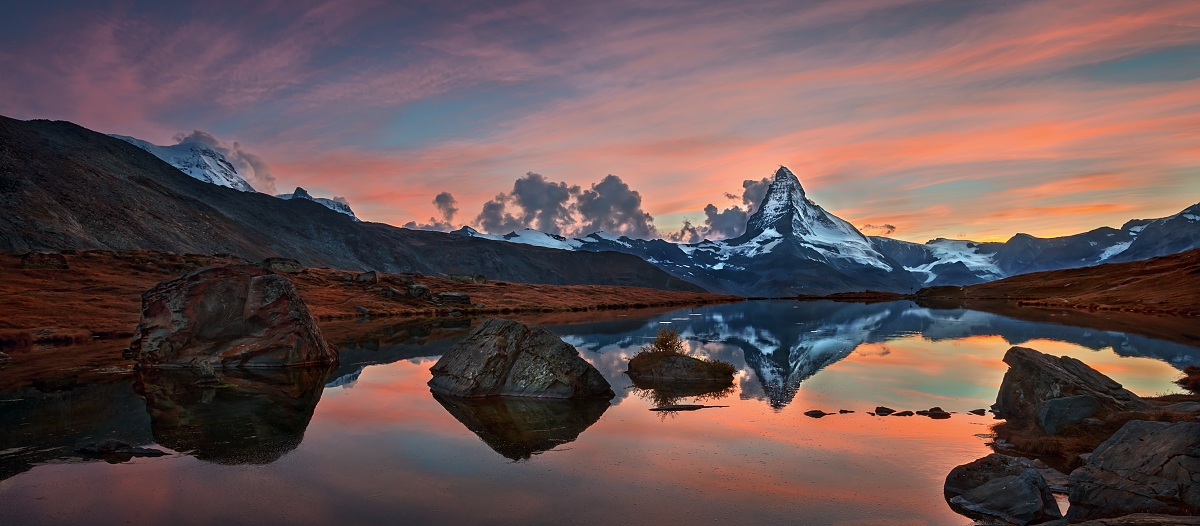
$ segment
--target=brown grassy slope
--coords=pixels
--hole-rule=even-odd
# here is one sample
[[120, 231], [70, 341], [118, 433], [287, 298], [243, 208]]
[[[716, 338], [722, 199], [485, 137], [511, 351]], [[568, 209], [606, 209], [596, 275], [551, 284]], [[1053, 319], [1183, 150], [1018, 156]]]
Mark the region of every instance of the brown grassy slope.
[[[159, 282], [207, 265], [233, 263], [232, 259], [142, 251], [85, 251], [65, 256], [70, 268], [65, 270], [22, 269], [19, 256], [0, 255], [0, 336], [29, 333], [34, 340], [63, 343], [90, 341], [95, 336], [105, 338], [130, 336], [140, 318], [141, 294]], [[473, 305], [482, 303], [484, 307], [443, 305], [404, 297], [386, 297], [387, 288], [405, 289], [402, 285], [386, 283], [371, 285], [342, 280], [343, 272], [330, 269], [309, 269], [300, 274], [289, 276], [315, 316], [324, 320], [362, 317], [355, 307], [366, 307], [373, 316], [433, 315], [448, 314], [454, 307], [466, 314], [500, 314], [518, 312], [552, 312], [687, 305], [739, 301], [737, 297], [691, 292], [679, 292], [633, 287], [579, 285], [575, 286], [532, 285], [512, 283], [467, 284], [434, 277], [417, 277], [415, 282], [429, 286], [433, 293], [462, 292], [470, 294]]]
[[1020, 306], [1073, 308], [1097, 311], [1115, 311], [1186, 316], [1200, 316], [1200, 249], [1136, 262], [1107, 264], [1091, 267], [1031, 273], [967, 287], [935, 287], [917, 293], [920, 300], [1001, 300], [1015, 302]]

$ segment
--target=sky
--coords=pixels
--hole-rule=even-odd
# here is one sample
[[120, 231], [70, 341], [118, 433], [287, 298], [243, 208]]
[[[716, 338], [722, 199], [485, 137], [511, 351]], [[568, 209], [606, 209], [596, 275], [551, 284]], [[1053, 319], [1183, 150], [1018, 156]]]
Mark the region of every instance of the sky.
[[721, 215], [735, 206], [745, 214], [747, 191], [784, 164], [799, 176], [809, 198], [867, 232], [920, 242], [937, 237], [1003, 240], [1018, 232], [1050, 237], [1176, 213], [1200, 200], [1200, 3], [1193, 1], [836, 1], [383, 2], [373, 1], [184, 2], [70, 1], [5, 3], [0, 13], [0, 116], [70, 120], [91, 129], [171, 145], [190, 135], [212, 137], [244, 160], [256, 189], [284, 193], [300, 185], [314, 195], [345, 198], [363, 220], [439, 228], [486, 224], [497, 229], [528, 225], [569, 235], [593, 227], [651, 236], [675, 237], [686, 220], [719, 238]]

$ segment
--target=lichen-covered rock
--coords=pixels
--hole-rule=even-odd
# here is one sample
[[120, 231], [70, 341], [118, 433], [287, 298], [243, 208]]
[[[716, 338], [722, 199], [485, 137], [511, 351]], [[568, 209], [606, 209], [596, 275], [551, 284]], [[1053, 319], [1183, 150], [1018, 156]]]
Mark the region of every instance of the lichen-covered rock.
[[1017, 525], [1034, 524], [1062, 518], [1054, 497], [1042, 476], [1029, 459], [993, 454], [956, 467], [948, 474], [944, 487], [945, 497], [953, 510], [969, 517], [994, 521], [998, 520]]
[[408, 296], [412, 298], [428, 300], [432, 298], [432, 294], [428, 286], [420, 284], [409, 285], [407, 290]]
[[435, 391], [453, 396], [482, 397], [499, 395], [550, 398], [614, 397], [614, 393], [602, 374], [580, 356], [576, 349], [544, 328], [527, 326], [519, 322], [489, 318], [443, 355], [431, 369], [433, 377], [428, 384]]
[[236, 265], [202, 269], [178, 278], [160, 283], [143, 294], [142, 317], [126, 355], [144, 367], [278, 367], [337, 363], [337, 349], [325, 341], [317, 325], [290, 280], [258, 266]]
[[1047, 400], [1078, 395], [1090, 395], [1098, 402], [1096, 414], [1103, 415], [1115, 412], [1152, 410], [1156, 407], [1143, 400], [1108, 377], [1096, 371], [1079, 360], [1067, 356], [1056, 357], [1023, 347], [1011, 347], [1002, 360], [1010, 366], [1004, 377], [997, 396], [997, 402], [992, 407], [998, 417], [1013, 420], [1031, 421], [1036, 418], [1036, 405]]
[[296, 274], [305, 270], [304, 266], [296, 260], [285, 258], [274, 257], [263, 260], [260, 264], [262, 267], [273, 272], [292, 274]]
[[363, 283], [368, 283], [373, 284], [378, 283], [379, 280], [377, 271], [369, 271], [358, 274], [354, 279], [356, 282]]
[[1170, 424], [1162, 422], [1130, 421], [1103, 443], [1088, 457], [1085, 465], [1071, 473], [1070, 508], [1067, 518], [1073, 520], [1113, 517], [1141, 512], [1164, 514], [1188, 514], [1200, 507], [1200, 457], [1200, 423], [1182, 422]]
[[1036, 422], [1047, 434], [1055, 434], [1063, 426], [1079, 423], [1095, 414], [1099, 407], [1097, 400], [1092, 395], [1079, 395], [1067, 397], [1056, 398], [1040, 402], [1035, 407]]

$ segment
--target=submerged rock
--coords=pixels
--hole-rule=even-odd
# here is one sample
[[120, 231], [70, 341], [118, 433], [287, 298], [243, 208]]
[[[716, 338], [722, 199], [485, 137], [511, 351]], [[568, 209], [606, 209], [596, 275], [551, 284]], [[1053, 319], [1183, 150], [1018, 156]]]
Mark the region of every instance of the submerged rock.
[[993, 521], [997, 520], [1017, 525], [1034, 524], [1062, 518], [1054, 497], [1042, 476], [1029, 459], [993, 454], [955, 468], [948, 474], [944, 487], [945, 498], [953, 510], [971, 518]]
[[599, 397], [612, 398], [615, 394], [601, 373], [581, 357], [575, 348], [544, 328], [527, 326], [519, 322], [499, 319], [488, 319], [469, 333], [466, 337], [445, 353], [431, 369], [434, 377], [427, 383], [434, 391], [454, 396], [481, 397], [500, 395], [549, 398], [578, 398]]
[[1143, 400], [1108, 377], [1096, 371], [1079, 360], [1067, 356], [1056, 357], [1023, 347], [1011, 347], [1002, 360], [1010, 366], [1004, 377], [993, 409], [1000, 418], [1029, 421], [1035, 419], [1037, 414], [1036, 405], [1048, 400], [1079, 395], [1090, 395], [1097, 401], [1097, 414], [1127, 411], [1154, 410], [1155, 406]]
[[290, 280], [258, 266], [235, 265], [203, 269], [159, 284], [142, 295], [142, 316], [126, 355], [145, 367], [277, 367], [337, 363], [337, 349], [325, 341], [317, 324]]
[[1200, 423], [1182, 422], [1171, 424], [1162, 422], [1130, 421], [1103, 443], [1088, 457], [1084, 466], [1071, 473], [1070, 508], [1067, 518], [1072, 520], [1111, 517], [1139, 512], [1188, 515], [1200, 507], [1200, 488], [1194, 483], [1200, 480]]

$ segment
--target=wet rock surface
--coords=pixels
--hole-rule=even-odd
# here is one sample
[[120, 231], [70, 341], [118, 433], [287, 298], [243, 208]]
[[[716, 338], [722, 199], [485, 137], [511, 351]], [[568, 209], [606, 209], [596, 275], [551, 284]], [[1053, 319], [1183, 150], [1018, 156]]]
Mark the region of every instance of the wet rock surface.
[[1032, 421], [1037, 417], [1036, 405], [1048, 400], [1080, 395], [1089, 395], [1097, 401], [1097, 414], [1104, 415], [1112, 412], [1150, 410], [1156, 407], [1121, 386], [1110, 378], [1096, 371], [1079, 360], [1069, 357], [1056, 357], [1023, 347], [1011, 347], [1002, 359], [1010, 366], [1004, 377], [993, 409], [1001, 419]]
[[945, 496], [952, 509], [971, 518], [1022, 525], [1039, 523], [1062, 518], [1054, 497], [1042, 476], [1029, 459], [1007, 456], [994, 453], [967, 464], [956, 467], [948, 474], [944, 487]]
[[160, 283], [143, 294], [141, 322], [137, 328], [126, 355], [143, 366], [166, 367], [278, 367], [337, 363], [337, 350], [325, 341], [317, 324], [290, 280], [258, 266], [235, 265], [202, 269], [178, 278]]
[[576, 399], [571, 400], [506, 397], [468, 398], [441, 395], [435, 392], [433, 396], [449, 413], [475, 434], [490, 448], [499, 454], [512, 460], [525, 460], [534, 455], [574, 441], [580, 434], [597, 421], [609, 407], [609, 402], [602, 398]]
[[1067, 518], [1071, 520], [1105, 518], [1140, 512], [1186, 515], [1200, 510], [1200, 488], [1194, 484], [1200, 478], [1200, 423], [1180, 422], [1171, 424], [1135, 420], [1127, 423], [1087, 457], [1085, 465], [1071, 473], [1069, 498], [1071, 505]]
[[601, 373], [581, 357], [575, 348], [544, 328], [527, 326], [519, 322], [489, 318], [473, 330], [440, 358], [430, 370], [434, 377], [427, 383], [435, 392], [461, 397], [513, 396], [551, 398], [582, 398], [595, 397], [612, 398], [615, 394]]

